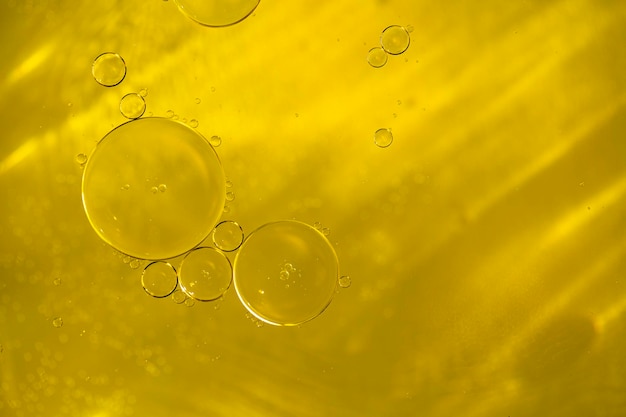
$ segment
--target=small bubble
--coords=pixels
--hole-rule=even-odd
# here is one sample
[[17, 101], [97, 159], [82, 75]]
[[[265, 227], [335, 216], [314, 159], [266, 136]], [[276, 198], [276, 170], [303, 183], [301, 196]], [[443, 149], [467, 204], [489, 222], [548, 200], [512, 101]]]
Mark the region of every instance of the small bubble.
[[414, 31], [414, 27], [411, 25], [407, 25], [406, 28], [407, 32], [412, 33]]
[[131, 257], [126, 255], [122, 259], [123, 263], [126, 264], [130, 263], [131, 259], [132, 259]]
[[133, 269], [138, 269], [141, 265], [141, 260], [137, 259], [132, 259], [129, 263], [130, 268]]
[[228, 252], [234, 251], [240, 247], [244, 238], [244, 234], [243, 230], [239, 224], [233, 221], [222, 221], [213, 229], [212, 236], [212, 240], [215, 246], [219, 249]]
[[198, 104], [202, 103], [201, 102], [201, 99], [198, 97], [195, 98], [195, 103]]
[[136, 119], [140, 117], [144, 114], [146, 108], [146, 104], [144, 99], [142, 95], [135, 93], [129, 93], [122, 97], [120, 101], [119, 107], [121, 114], [125, 117], [129, 119]]
[[124, 184], [124, 185], [120, 187], [120, 189], [125, 191], [130, 189], [130, 184]]
[[76, 162], [82, 166], [83, 165], [87, 162], [88, 158], [86, 154], [82, 153], [78, 153], [75, 158]]
[[174, 110], [167, 110], [165, 116], [168, 118], [173, 118], [175, 114], [173, 111]]
[[172, 118], [174, 120], [179, 120], [179, 115], [175, 114], [174, 114]]
[[288, 280], [290, 276], [290, 272], [289, 272], [285, 270], [281, 270], [279, 275], [280, 279], [284, 281]]
[[374, 141], [377, 146], [381, 148], [385, 148], [391, 145], [393, 141], [393, 136], [390, 128], [381, 128], [376, 131], [374, 135]]
[[187, 297], [184, 302], [184, 304], [188, 307], [193, 307], [195, 304], [195, 300], [192, 298], [191, 297]]
[[69, 102], [67, 104], [68, 107], [72, 107], [73, 105], [73, 103]]
[[235, 198], [235, 194], [232, 192], [230, 191], [226, 193], [226, 200], [230, 202], [234, 200]]
[[156, 298], [163, 298], [168, 296], [174, 292], [178, 283], [178, 279], [176, 269], [169, 263], [160, 261], [156, 261], [149, 264], [145, 267], [142, 273], [141, 283], [146, 293]]
[[351, 279], [349, 276], [345, 275], [343, 276], [341, 276], [338, 281], [340, 287], [343, 288], [347, 288], [351, 286]]
[[176, 289], [171, 295], [172, 300], [176, 303], [180, 304], [184, 303], [187, 298], [187, 295], [182, 291], [178, 289]]
[[152, 186], [151, 189], [150, 189], [153, 194], [155, 194], [159, 191], [158, 187], [154, 186]]
[[321, 230], [322, 228], [322, 226], [320, 222], [315, 222], [313, 225], [314, 228], [318, 230]]
[[217, 89], [213, 86], [210, 88], [211, 92], [215, 92], [216, 90]]
[[54, 285], [57, 286], [61, 285], [62, 281], [63, 280], [59, 277], [58, 277], [54, 279], [53, 282]]
[[194, 119], [191, 119], [189, 122], [189, 126], [193, 128], [197, 128], [199, 125], [199, 124], [198, 120]]
[[117, 85], [122, 82], [126, 74], [126, 65], [123, 59], [119, 54], [111, 52], [107, 52], [96, 57], [92, 65], [92, 74], [97, 83], [106, 87], [112, 87]]
[[209, 139], [210, 144], [214, 147], [216, 147], [220, 146], [222, 141], [220, 136], [214, 135]]
[[212, 301], [222, 297], [225, 291], [230, 287], [232, 279], [232, 267], [229, 260], [223, 252], [211, 247], [200, 247], [189, 252], [182, 260], [179, 272], [179, 282], [181, 290], [190, 297], [200, 301]]
[[230, 211], [230, 206], [226, 206], [228, 205], [224, 206], [223, 213], [229, 213]]
[[383, 48], [379, 47], [375, 47], [370, 49], [367, 56], [367, 61], [372, 67], [377, 68], [383, 67], [387, 61], [387, 54]]
[[167, 192], [167, 185], [165, 184], [160, 184], [158, 187], [158, 191], [162, 192], [163, 194], [166, 190]]
[[63, 326], [63, 320], [61, 317], [57, 317], [52, 320], [53, 327], [59, 328]]
[[143, 96], [141, 97], [146, 97], [148, 95], [148, 91], [147, 88], [143, 88], [139, 91], [139, 95]]
[[232, 188], [233, 187], [233, 183], [229, 180], [226, 180], [225, 182], [225, 186], [228, 188]]
[[185, 118], [183, 118], [182, 117], [181, 122], [187, 124], [187, 119]]
[[291, 263], [285, 263], [283, 267], [284, 270], [288, 272], [293, 272], [295, 269]]
[[330, 229], [326, 227], [325, 227], [321, 229], [322, 234], [325, 236], [331, 235], [330, 234]]
[[402, 102], [399, 98], [397, 101], [398, 106], [399, 105], [403, 104], [402, 103]]
[[398, 55], [406, 51], [410, 43], [410, 35], [406, 28], [398, 25], [392, 25], [383, 30], [380, 37], [380, 42], [383, 49], [388, 53], [394, 55]]

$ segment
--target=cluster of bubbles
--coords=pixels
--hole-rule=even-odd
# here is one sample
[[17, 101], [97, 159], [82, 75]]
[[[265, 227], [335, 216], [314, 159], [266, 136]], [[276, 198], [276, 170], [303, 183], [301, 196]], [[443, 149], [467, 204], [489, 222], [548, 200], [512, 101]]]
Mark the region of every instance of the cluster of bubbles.
[[370, 65], [375, 68], [381, 68], [387, 63], [388, 55], [400, 55], [408, 49], [410, 42], [410, 29], [399, 25], [391, 25], [383, 30], [380, 36], [380, 45], [369, 50], [367, 57], [367, 60]]
[[[83, 167], [82, 190], [83, 206], [88, 219], [98, 236], [116, 250], [134, 270], [142, 267], [141, 282], [146, 293], [155, 298], [170, 297], [174, 302], [191, 306], [196, 302], [217, 302], [233, 284], [239, 299], [259, 326], [265, 323], [282, 326], [298, 325], [319, 316], [331, 302], [338, 288], [347, 288], [351, 284], [349, 276], [340, 276], [337, 256], [327, 237], [331, 231], [317, 222], [313, 226], [294, 220], [280, 221], [264, 224], [245, 236], [243, 229], [235, 220], [219, 221], [235, 197], [231, 182], [227, 180], [215, 149], [222, 144], [221, 136], [214, 135], [207, 139], [197, 131], [198, 121], [181, 119], [170, 109], [164, 117], [145, 117], [147, 89], [124, 95], [120, 101], [120, 113], [129, 120], [112, 130], [101, 139], [88, 158], [83, 152], [76, 156], [76, 162]], [[180, 11], [201, 25], [215, 27], [228, 26], [243, 20], [255, 10], [260, 0], [230, 0], [225, 8], [223, 0], [175, 0]], [[126, 63], [118, 53], [106, 52], [95, 58], [92, 68], [94, 79], [103, 87], [119, 86], [126, 74]], [[58, 317], [53, 323], [57, 328], [63, 324]], [[388, 40], [383, 44], [392, 49]]]

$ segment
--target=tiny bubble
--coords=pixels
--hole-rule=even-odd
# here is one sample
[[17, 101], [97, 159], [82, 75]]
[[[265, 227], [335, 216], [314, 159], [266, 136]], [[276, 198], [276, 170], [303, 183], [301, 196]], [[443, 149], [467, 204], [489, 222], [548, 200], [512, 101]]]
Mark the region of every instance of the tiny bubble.
[[342, 288], [346, 288], [350, 287], [351, 283], [351, 279], [349, 276], [345, 275], [339, 278], [339, 286]]
[[221, 145], [221, 137], [217, 136], [218, 135], [213, 135], [210, 139], [209, 141], [210, 143], [213, 147], [217, 147]]
[[191, 119], [189, 122], [189, 126], [193, 128], [197, 128], [199, 125], [199, 124], [198, 120], [194, 119]]
[[229, 201], [229, 202], [234, 200], [235, 198], [235, 194], [232, 192], [230, 191], [226, 193], [226, 200]]
[[152, 188], [150, 189], [153, 194], [155, 194], [159, 191], [157, 187], [156, 186], [152, 186], [154, 187], [150, 187]]
[[53, 327], [59, 328], [63, 326], [63, 320], [61, 317], [57, 317], [52, 320]]
[[325, 227], [321, 229], [323, 236], [328, 236], [330, 233], [330, 229]]
[[146, 88], [142, 88], [139, 92], [139, 93], [142, 97], [146, 97], [148, 94], [148, 92]]
[[129, 262], [130, 269], [138, 269], [141, 265], [141, 261], [138, 259], [134, 259]]
[[198, 104], [202, 103], [201, 102], [201, 99], [198, 97], [195, 98], [195, 103]]
[[86, 154], [82, 153], [80, 153], [76, 155], [75, 159], [78, 164], [83, 165], [87, 162], [88, 158]]
[[171, 110], [167, 110], [166, 113], [166, 117], [169, 118], [173, 118], [174, 114], [175, 113]]
[[166, 191], [167, 189], [167, 185], [165, 184], [160, 184], [158, 187], [158, 191], [162, 192], [162, 193]]

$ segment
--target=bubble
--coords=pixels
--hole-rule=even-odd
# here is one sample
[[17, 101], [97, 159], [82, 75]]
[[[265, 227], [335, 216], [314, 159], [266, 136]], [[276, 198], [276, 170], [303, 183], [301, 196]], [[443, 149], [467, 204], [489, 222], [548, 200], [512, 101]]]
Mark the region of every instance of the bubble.
[[325, 227], [321, 229], [322, 234], [325, 236], [331, 235], [330, 234], [330, 229], [326, 227]]
[[61, 317], [57, 317], [52, 320], [53, 327], [59, 328], [63, 326], [63, 320]]
[[139, 95], [143, 96], [141, 97], [146, 97], [148, 94], [148, 90], [146, 88], [142, 88], [139, 92]]
[[141, 265], [142, 264], [141, 260], [137, 259], [132, 259], [129, 263], [130, 268], [133, 269], [138, 269]]
[[184, 303], [187, 298], [188, 298], [186, 294], [182, 291], [178, 289], [176, 289], [171, 295], [172, 300], [176, 303], [180, 304]]
[[96, 82], [106, 87], [112, 87], [117, 85], [122, 82], [126, 74], [126, 65], [123, 59], [119, 54], [111, 52], [107, 52], [97, 56], [92, 65], [92, 74]]
[[233, 185], [232, 181], [228, 180], [225, 181], [225, 186], [228, 188], [232, 188], [233, 186]]
[[235, 194], [232, 192], [230, 191], [226, 193], [225, 197], [226, 201], [232, 202], [235, 198]]
[[215, 246], [222, 251], [230, 252], [239, 248], [244, 240], [244, 233], [240, 225], [233, 221], [221, 221], [215, 228], [212, 233], [212, 240]]
[[163, 298], [168, 296], [173, 293], [176, 288], [178, 282], [177, 273], [174, 267], [170, 263], [159, 261], [148, 264], [143, 270], [141, 279], [142, 285], [147, 294], [156, 298]]
[[87, 162], [88, 158], [86, 154], [82, 153], [80, 153], [76, 155], [75, 159], [78, 164], [83, 165]]
[[167, 192], [167, 185], [165, 184], [160, 184], [158, 187], [158, 191], [164, 193], [166, 190]]
[[217, 147], [221, 145], [221, 137], [217, 136], [218, 135], [213, 135], [209, 140], [210, 144], [214, 147]]
[[153, 194], [157, 194], [159, 190], [158, 187], [154, 186], [153, 185], [150, 189], [152, 193]]
[[347, 288], [351, 286], [351, 279], [349, 276], [345, 275], [340, 277], [338, 282], [340, 287], [343, 288]]
[[229, 260], [222, 252], [216, 249], [208, 247], [203, 247], [192, 250], [182, 260], [179, 273], [181, 289], [189, 296], [199, 301], [211, 301], [220, 298], [230, 286], [232, 279], [232, 268]]
[[135, 93], [129, 93], [122, 97], [120, 101], [119, 107], [121, 114], [125, 117], [129, 119], [136, 119], [140, 117], [144, 114], [146, 108], [146, 104], [144, 99], [142, 95]]
[[235, 24], [243, 20], [251, 14], [259, 4], [260, 0], [174, 0], [178, 6], [180, 11], [192, 20], [204, 26], [215, 27], [221, 27]]
[[193, 307], [195, 304], [195, 300], [192, 298], [188, 298], [190, 297], [186, 298], [184, 302], [185, 306], [189, 307]]
[[199, 125], [199, 124], [198, 120], [194, 119], [191, 119], [189, 122], [189, 126], [193, 128], [197, 128]]
[[[338, 277], [338, 260], [333, 248], [325, 237], [316, 229], [304, 223], [296, 221], [279, 221], [261, 226], [248, 236], [240, 248], [234, 262], [234, 281], [237, 294], [244, 306], [257, 318], [267, 323], [275, 325], [297, 325], [317, 317], [324, 311], [331, 301], [336, 289]], [[285, 264], [291, 264], [292, 272], [285, 270]], [[287, 272], [289, 277], [280, 272]]]
[[367, 56], [367, 61], [372, 67], [377, 68], [383, 67], [387, 61], [387, 53], [380, 47], [375, 47], [370, 49]]
[[[87, 216], [96, 233], [107, 243], [122, 253], [141, 259], [154, 260], [168, 259], [189, 251], [201, 242], [210, 234], [222, 213], [225, 201], [224, 174], [217, 154], [204, 137], [186, 125], [163, 118], [142, 118], [125, 123], [109, 132], [99, 143], [85, 166], [82, 183], [83, 204]], [[154, 178], [167, 185], [168, 193], [153, 193]], [[126, 184], [130, 185], [128, 190], [120, 190]]]
[[381, 128], [376, 131], [374, 135], [374, 141], [377, 146], [381, 148], [385, 148], [391, 145], [393, 141], [393, 136], [390, 128]]
[[380, 37], [380, 42], [383, 49], [388, 53], [394, 55], [398, 55], [404, 52], [409, 47], [410, 41], [410, 35], [406, 28], [398, 25], [392, 25], [383, 30]]
[[171, 119], [172, 118], [174, 117], [175, 113], [174, 114], [173, 110], [167, 110], [166, 113], [166, 117]]
[[198, 104], [202, 103], [201, 102], [201, 99], [198, 97], [195, 98], [195, 103]]

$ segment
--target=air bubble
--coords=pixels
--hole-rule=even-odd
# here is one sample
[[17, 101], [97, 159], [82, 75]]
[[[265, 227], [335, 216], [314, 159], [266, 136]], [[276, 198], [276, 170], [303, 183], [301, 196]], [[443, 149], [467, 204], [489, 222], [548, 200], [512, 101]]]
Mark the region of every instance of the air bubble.
[[139, 92], [139, 95], [143, 97], [146, 97], [148, 94], [148, 90], [146, 88], [142, 88]]
[[215, 228], [212, 233], [212, 240], [215, 246], [222, 251], [230, 252], [239, 248], [243, 242], [244, 236], [243, 230], [237, 222], [231, 221], [221, 221]]
[[[251, 314], [264, 322], [275, 325], [297, 325], [315, 318], [325, 310], [334, 296], [338, 279], [338, 261], [335, 251], [326, 238], [316, 229], [304, 223], [296, 221], [280, 221], [263, 225], [248, 236], [240, 248], [234, 262], [234, 282], [238, 297]], [[288, 263], [292, 265], [293, 271], [289, 273], [289, 286], [285, 285], [286, 274], [281, 274], [281, 270], [287, 272], [284, 266]]]
[[62, 327], [64, 323], [63, 324], [63, 320], [61, 317], [57, 317], [52, 320], [52, 322], [53, 326], [57, 328], [58, 328]]
[[193, 128], [197, 128], [199, 125], [199, 123], [197, 119], [191, 119], [189, 122], [189, 126]]
[[119, 107], [121, 114], [125, 117], [129, 119], [136, 119], [140, 117], [144, 114], [146, 108], [146, 104], [144, 99], [142, 95], [135, 93], [129, 93], [122, 97], [120, 101]]
[[338, 282], [340, 287], [343, 288], [347, 288], [351, 286], [351, 279], [349, 276], [345, 275], [340, 277]]
[[87, 162], [88, 158], [86, 154], [82, 153], [78, 153], [75, 158], [76, 162], [82, 166], [83, 165]]
[[220, 146], [222, 141], [220, 136], [214, 135], [209, 139], [210, 144], [214, 147], [218, 147]]
[[376, 131], [374, 135], [374, 141], [377, 146], [381, 148], [385, 148], [391, 145], [393, 141], [393, 136], [390, 128], [381, 128]]
[[132, 259], [129, 263], [130, 268], [133, 269], [138, 269], [141, 265], [142, 264], [141, 260], [137, 259]]
[[180, 11], [192, 20], [204, 26], [215, 27], [222, 27], [235, 24], [243, 20], [251, 14], [259, 4], [260, 0], [174, 0], [178, 6]]
[[193, 250], [186, 255], [181, 263], [179, 274], [180, 280], [180, 287], [188, 296], [199, 301], [211, 301], [220, 298], [230, 286], [232, 279], [232, 268], [229, 260], [222, 252], [216, 249], [208, 247], [202, 247]]
[[159, 262], [152, 262], [144, 268], [141, 279], [142, 285], [147, 294], [156, 298], [163, 298], [168, 296], [173, 293], [176, 288], [178, 280], [176, 270], [170, 263], [158, 261]]
[[410, 43], [410, 35], [406, 28], [398, 25], [392, 25], [383, 30], [381, 34], [380, 41], [382, 48], [388, 53], [394, 55], [398, 55], [406, 51]]
[[92, 74], [96, 82], [106, 87], [112, 87], [117, 85], [122, 82], [126, 74], [126, 65], [123, 59], [119, 54], [112, 52], [107, 52], [97, 56], [92, 65]]
[[377, 68], [383, 67], [387, 61], [387, 54], [383, 48], [379, 47], [375, 47], [370, 49], [367, 56], [367, 61], [372, 67]]
[[235, 194], [232, 192], [230, 191], [226, 193], [225, 197], [226, 201], [232, 202], [235, 198]]
[[160, 184], [158, 187], [158, 191], [162, 193], [166, 192], [167, 190], [167, 185], [165, 184]]
[[181, 304], [184, 303], [187, 298], [188, 298], [186, 294], [182, 291], [178, 289], [176, 289], [171, 295], [172, 300], [177, 304]]
[[201, 99], [198, 97], [195, 98], [195, 103], [198, 104], [202, 103], [201, 102]]
[[[195, 130], [185, 125], [163, 118], [142, 118], [125, 123], [108, 133], [99, 143], [85, 166], [82, 184], [83, 203], [86, 214], [93, 228], [102, 239], [120, 252], [140, 259], [155, 260], [169, 259], [189, 251], [205, 239], [210, 234], [222, 213], [225, 202], [224, 174], [217, 155], [206, 139]], [[157, 187], [134, 187], [121, 191], [120, 184], [145, 184], [151, 178], [157, 178], [173, 192], [162, 193], [157, 199], [151, 195]]]
[[167, 110], [166, 113], [166, 117], [171, 119], [172, 118], [174, 117], [175, 113], [174, 114], [173, 110]]

